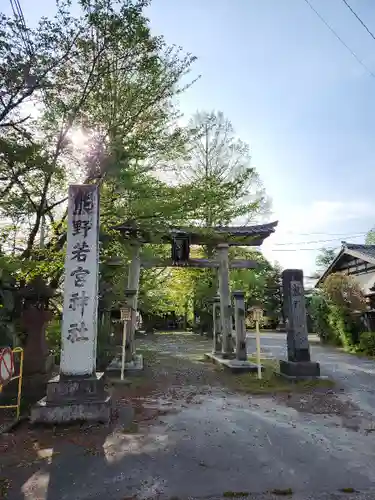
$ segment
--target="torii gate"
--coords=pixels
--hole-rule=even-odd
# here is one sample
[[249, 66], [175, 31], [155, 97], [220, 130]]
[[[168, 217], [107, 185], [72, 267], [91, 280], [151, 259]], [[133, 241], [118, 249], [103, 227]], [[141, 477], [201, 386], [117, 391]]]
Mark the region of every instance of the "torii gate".
[[[229, 246], [260, 246], [267, 237], [274, 233], [277, 222], [251, 226], [234, 226], [206, 228], [192, 227], [173, 228], [162, 231], [147, 231], [140, 228], [131, 220], [112, 228], [118, 231], [131, 242], [133, 253], [129, 269], [127, 289], [125, 293], [128, 305], [134, 313], [130, 322], [126, 347], [126, 361], [129, 367], [135, 363], [135, 349], [134, 342], [139, 283], [141, 265], [146, 268], [175, 266], [180, 267], [211, 268], [218, 268], [219, 278], [220, 328], [222, 338], [221, 348], [223, 358], [233, 358], [232, 325], [232, 312], [229, 279], [229, 268], [253, 269], [260, 265], [255, 261], [241, 259], [229, 261]], [[141, 248], [144, 243], [171, 243], [171, 258], [166, 260], [141, 261]], [[209, 245], [216, 249], [217, 259], [190, 259], [190, 245]], [[237, 312], [241, 303], [241, 297], [236, 293], [233, 298], [240, 300], [236, 307]], [[217, 346], [217, 328], [214, 327], [214, 346]], [[236, 356], [238, 360], [241, 355], [240, 350], [236, 348]], [[241, 317], [236, 313], [235, 318]], [[219, 322], [214, 320], [214, 325]], [[236, 325], [237, 335], [239, 330]]]

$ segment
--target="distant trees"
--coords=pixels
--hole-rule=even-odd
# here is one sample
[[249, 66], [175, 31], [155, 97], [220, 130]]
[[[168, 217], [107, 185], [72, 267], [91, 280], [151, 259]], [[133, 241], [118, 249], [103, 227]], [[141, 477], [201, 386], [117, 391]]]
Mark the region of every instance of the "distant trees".
[[318, 274], [322, 274], [330, 265], [332, 263], [336, 256], [336, 252], [334, 249], [322, 248], [319, 255], [317, 256], [316, 261], [316, 265], [318, 270]]
[[268, 207], [267, 198], [256, 169], [252, 166], [249, 145], [236, 137], [232, 124], [221, 112], [209, 112], [203, 111], [195, 114], [190, 121], [188, 127], [192, 134], [187, 146], [188, 152], [183, 161], [177, 163], [178, 175], [183, 182], [199, 188], [201, 199], [196, 215], [199, 222], [206, 227], [217, 225], [228, 225], [241, 218], [241, 224], [252, 222], [260, 215], [264, 215]]
[[366, 236], [365, 243], [369, 245], [374, 245], [375, 243], [375, 228], [372, 228], [367, 234]]

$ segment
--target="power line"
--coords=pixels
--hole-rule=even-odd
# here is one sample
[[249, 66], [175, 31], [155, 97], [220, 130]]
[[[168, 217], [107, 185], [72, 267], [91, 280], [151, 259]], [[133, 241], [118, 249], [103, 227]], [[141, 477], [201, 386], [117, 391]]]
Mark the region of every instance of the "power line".
[[[323, 249], [319, 248], [297, 248], [283, 249], [279, 249], [269, 248], [268, 250], [272, 251], [273, 252], [290, 252], [309, 251], [320, 251]], [[327, 248], [327, 250], [336, 250], [341, 247], [329, 247], [331, 248]]]
[[26, 51], [31, 58], [33, 57], [31, 40], [30, 39], [27, 26], [25, 20], [23, 13], [22, 8], [18, 0], [9, 0], [13, 11], [14, 16], [17, 21], [18, 18], [21, 28], [20, 33], [24, 43]]
[[[295, 242], [283, 243], [274, 243], [275, 246], [281, 246], [294, 245], [296, 244], [301, 245], [305, 245], [319, 243], [324, 243], [337, 241], [341, 238], [336, 238], [332, 239], [329, 239], [317, 240], [301, 242], [299, 241]], [[359, 238], [363, 237], [363, 236], [368, 233], [359, 233], [361, 234], [353, 235], [341, 235], [341, 237], [346, 236], [346, 237], [351, 239], [355, 238]]]
[[359, 16], [353, 9], [347, 1], [348, 0], [342, 0], [343, 2], [346, 6], [361, 24], [375, 41], [375, 36], [370, 30], [364, 22]]
[[375, 73], [372, 72], [369, 68], [356, 54], [327, 22], [321, 15], [313, 6], [310, 2], [309, 0], [304, 0], [306, 3], [310, 8], [318, 17], [331, 32], [350, 53], [365, 70], [374, 78], [375, 78]]
[[[337, 233], [317, 232], [301, 233], [297, 232], [287, 231], [287, 234], [302, 236], [321, 235], [327, 236], [331, 236], [348, 237], [346, 238], [352, 237], [352, 233]], [[367, 235], [368, 231], [364, 232], [358, 232], [354, 234], [361, 235]]]

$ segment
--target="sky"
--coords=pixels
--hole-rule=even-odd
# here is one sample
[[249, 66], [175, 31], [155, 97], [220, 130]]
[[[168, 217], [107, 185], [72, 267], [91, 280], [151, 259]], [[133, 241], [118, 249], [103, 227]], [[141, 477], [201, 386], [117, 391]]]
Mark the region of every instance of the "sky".
[[[230, 119], [238, 136], [250, 144], [253, 166], [258, 170], [266, 190], [272, 201], [272, 214], [269, 219], [280, 221], [277, 230], [262, 246], [264, 254], [272, 261], [277, 261], [285, 268], [302, 268], [307, 277], [315, 271], [315, 259], [321, 246], [339, 248], [342, 240], [359, 243], [364, 241], [365, 234], [375, 223], [373, 147], [375, 132], [375, 42], [341, 0], [309, 0], [311, 4], [365, 65], [367, 69], [358, 62], [311, 9], [305, 0], [154, 0], [147, 11], [154, 34], [163, 34], [167, 43], [180, 46], [198, 58], [190, 73], [192, 78], [201, 75], [200, 79], [179, 99], [181, 110], [187, 117], [199, 110], [220, 110]], [[375, 33], [375, 2], [371, 0], [347, 0], [371, 30]], [[36, 18], [35, 1], [21, 0], [26, 20]], [[47, 15], [52, 0], [39, 2], [40, 15]]]
[[[188, 115], [197, 109], [220, 110], [231, 120], [238, 136], [251, 145], [253, 167], [257, 168], [273, 206], [272, 219], [280, 221], [277, 230], [262, 246], [265, 255], [272, 261], [278, 260], [283, 267], [302, 268], [307, 276], [314, 272], [317, 250], [323, 246], [340, 248], [341, 240], [363, 243], [365, 234], [375, 223], [375, 203], [373, 189], [375, 175], [373, 148], [375, 132], [375, 80], [336, 38], [303, 0], [154, 0], [148, 12], [154, 31], [164, 35], [167, 42], [179, 45], [198, 58], [191, 76], [200, 74], [201, 78], [180, 100], [182, 111]], [[375, 75], [375, 42], [341, 0], [310, 0], [314, 7]], [[375, 33], [375, 2], [371, 0], [350, 0], [350, 5]]]

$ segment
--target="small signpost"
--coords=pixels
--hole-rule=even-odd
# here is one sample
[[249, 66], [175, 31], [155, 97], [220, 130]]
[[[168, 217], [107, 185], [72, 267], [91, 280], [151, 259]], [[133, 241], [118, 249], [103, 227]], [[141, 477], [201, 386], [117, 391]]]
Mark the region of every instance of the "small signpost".
[[127, 329], [127, 323], [132, 320], [131, 319], [132, 311], [130, 307], [126, 305], [126, 306], [121, 307], [120, 311], [121, 315], [121, 319], [123, 322], [123, 330], [122, 349], [121, 370], [121, 378], [122, 382], [124, 380], [125, 362], [126, 351]]
[[255, 322], [256, 332], [256, 343], [257, 359], [258, 375], [258, 379], [262, 379], [261, 360], [260, 338], [260, 332], [259, 323], [263, 317], [263, 311], [261, 307], [256, 306], [251, 309], [251, 310], [253, 318]]
[[3, 348], [0, 348], [0, 386], [6, 385], [12, 378], [14, 374], [14, 359], [12, 349], [7, 347]]

